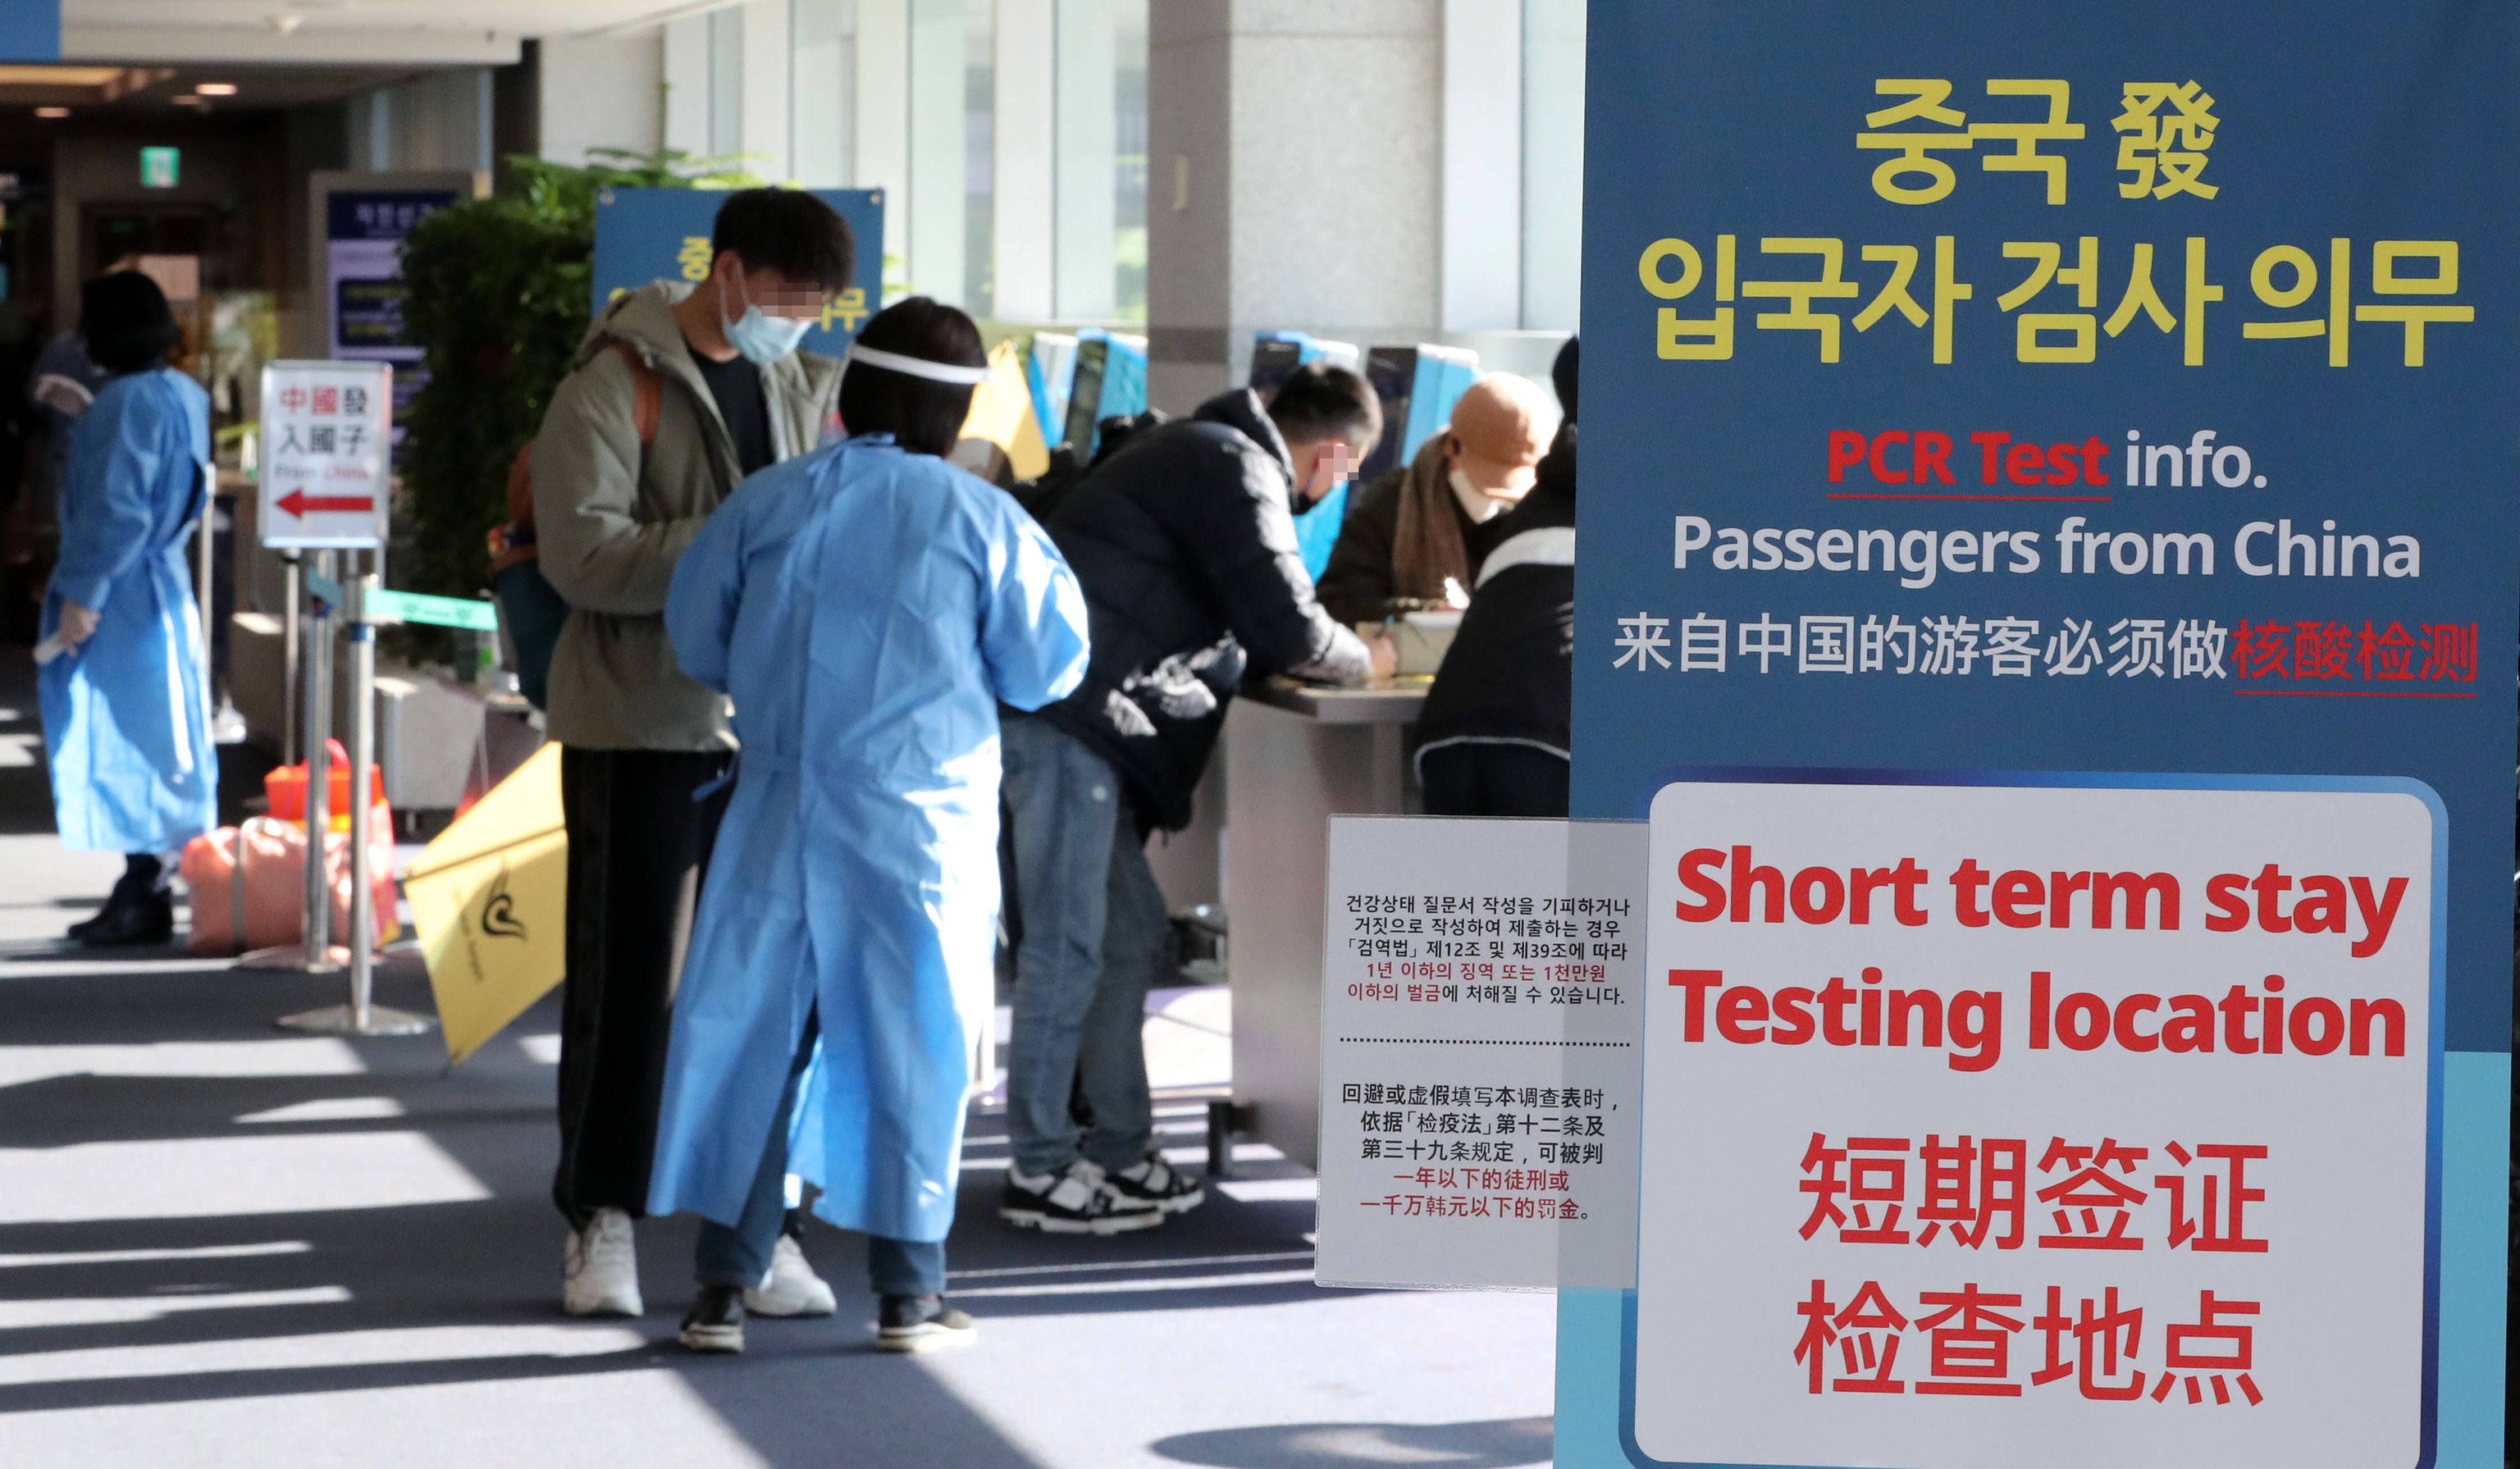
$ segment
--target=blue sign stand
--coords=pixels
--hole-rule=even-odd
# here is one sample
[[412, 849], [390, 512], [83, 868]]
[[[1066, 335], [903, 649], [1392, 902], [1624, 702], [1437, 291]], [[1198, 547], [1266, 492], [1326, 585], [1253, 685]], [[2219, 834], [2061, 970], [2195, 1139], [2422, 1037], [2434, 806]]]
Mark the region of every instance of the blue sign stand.
[[[1598, 0], [1590, 18], [1584, 292], [1588, 406], [1575, 665], [1574, 817], [1640, 820], [1672, 782], [2409, 792], [2430, 805], [2441, 848], [2430, 1123], [2420, 1351], [2373, 1366], [2423, 1399], [2402, 1441], [2318, 1455], [2268, 1436], [2303, 1399], [2197, 1393], [2105, 1406], [2196, 1425], [2220, 1466], [2357, 1464], [2479, 1469], [2501, 1463], [2512, 994], [2512, 848], [2520, 509], [2511, 463], [2520, 365], [2513, 74], [2520, 14], [2442, 0], [2381, 10], [2324, 0], [2287, 10], [2280, 43], [2254, 7], [2156, 3], [2031, 9], [1970, 0], [1753, 7], [1695, 0]], [[2011, 1337], [2013, 1398], [1973, 1400], [1888, 1388], [1862, 1409], [1943, 1424], [1942, 1448], [1751, 1460], [1786, 1464], [2136, 1463], [2089, 1390], [2031, 1386], [2040, 1333]], [[1689, 1390], [1639, 1363], [1638, 1291], [1561, 1291], [1555, 1463], [1584, 1469], [1664, 1464], [1639, 1444], [1636, 1403]], [[1774, 1316], [1702, 1322], [1802, 1387], [1795, 1305]], [[1813, 1397], [1778, 1399], [1775, 1442], [1857, 1407], [1810, 1362]], [[2156, 1371], [2197, 1316], [2156, 1301], [2128, 1362]], [[2345, 1323], [2285, 1316], [2272, 1296], [2255, 1333], [2260, 1363]], [[2357, 1188], [2295, 1155], [2282, 1186], [2352, 1219]], [[2027, 1448], [2020, 1425], [2062, 1399], [2092, 1409], [2093, 1428]], [[1952, 1285], [2090, 1257], [1954, 1255]], [[1656, 979], [1643, 1048], [1648, 1071], [1681, 1057]], [[1914, 1328], [1897, 1373], [1926, 1378], [1930, 1332]], [[2178, 1085], [2246, 1089], [2244, 1073], [2201, 1067]], [[1669, 1246], [1646, 1193], [1642, 1246]], [[2006, 1067], [2030, 1064], [2016, 1009]]]
[[[598, 195], [592, 306], [599, 313], [613, 296], [657, 279], [697, 282], [706, 279], [713, 256], [708, 243], [718, 206], [726, 197], [722, 191], [686, 189], [614, 189]], [[801, 342], [802, 348], [834, 358], [842, 355], [868, 317], [881, 308], [881, 263], [884, 199], [880, 190], [813, 190], [847, 222], [857, 244], [859, 283], [838, 293]]]
[[56, 63], [61, 60], [62, 26], [60, 0], [12, 0], [0, 9], [0, 60], [23, 63]]

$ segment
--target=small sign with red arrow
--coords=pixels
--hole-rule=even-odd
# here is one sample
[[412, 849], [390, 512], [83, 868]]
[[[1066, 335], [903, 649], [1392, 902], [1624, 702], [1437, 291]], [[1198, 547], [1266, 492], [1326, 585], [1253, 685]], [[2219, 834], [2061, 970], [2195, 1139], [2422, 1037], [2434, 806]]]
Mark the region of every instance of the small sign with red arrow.
[[392, 364], [382, 361], [286, 361], [264, 367], [258, 488], [259, 535], [264, 546], [280, 549], [368, 549], [381, 547], [387, 537], [388, 503], [382, 489], [390, 483]]
[[273, 503], [290, 515], [301, 518], [313, 513], [336, 512], [363, 513], [373, 511], [374, 501], [371, 496], [310, 496], [299, 490], [293, 490]]

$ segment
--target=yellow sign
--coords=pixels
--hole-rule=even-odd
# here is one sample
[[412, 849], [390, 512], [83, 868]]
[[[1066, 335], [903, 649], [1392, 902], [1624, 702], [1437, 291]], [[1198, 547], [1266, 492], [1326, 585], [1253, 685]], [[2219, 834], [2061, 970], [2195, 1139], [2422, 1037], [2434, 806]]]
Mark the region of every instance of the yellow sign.
[[854, 334], [871, 314], [867, 307], [865, 291], [862, 288], [851, 287], [834, 294], [824, 306], [820, 316], [820, 325], [826, 332], [835, 330]]
[[684, 239], [677, 254], [677, 261], [683, 280], [696, 283], [707, 279], [713, 262], [714, 252], [708, 236], [691, 236]]
[[459, 1064], [562, 980], [566, 901], [566, 837], [562, 823], [559, 745], [548, 744], [464, 814], [421, 855], [404, 879], [453, 1065]]
[[1036, 478], [1048, 468], [1048, 452], [1024, 374], [1020, 350], [1011, 341], [1002, 342], [989, 355], [990, 378], [974, 389], [961, 438], [984, 438], [1006, 451], [1017, 479]]

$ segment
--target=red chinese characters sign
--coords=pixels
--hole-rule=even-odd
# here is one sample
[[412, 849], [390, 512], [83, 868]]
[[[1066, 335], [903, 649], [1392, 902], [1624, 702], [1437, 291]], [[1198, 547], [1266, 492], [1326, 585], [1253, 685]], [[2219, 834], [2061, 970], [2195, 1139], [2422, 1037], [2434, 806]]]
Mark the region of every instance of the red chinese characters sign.
[[1636, 1442], [1655, 1459], [1680, 1463], [1902, 1464], [2008, 1469], [2070, 1446], [2088, 1462], [2221, 1469], [2236, 1463], [2374, 1463], [2420, 1437], [2435, 813], [2418, 793], [2394, 790], [1679, 783], [1653, 805], [1647, 937], [1647, 1029], [1634, 1394]]

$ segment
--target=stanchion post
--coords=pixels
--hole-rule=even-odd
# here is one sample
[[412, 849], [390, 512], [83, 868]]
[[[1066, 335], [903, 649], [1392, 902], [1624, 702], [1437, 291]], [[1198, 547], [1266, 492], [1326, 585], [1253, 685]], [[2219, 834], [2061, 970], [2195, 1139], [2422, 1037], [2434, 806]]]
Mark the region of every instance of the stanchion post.
[[284, 701], [282, 765], [292, 766], [298, 762], [301, 649], [301, 552], [292, 548], [282, 553], [285, 592], [283, 637], [284, 667], [282, 685]]
[[[375, 623], [369, 601], [377, 590], [377, 573], [369, 572], [352, 579], [342, 590], [351, 645], [351, 710], [349, 861], [352, 894], [350, 909], [350, 1003], [281, 1018], [282, 1027], [320, 1034], [373, 1037], [422, 1034], [436, 1027], [434, 1018], [373, 1003], [375, 915], [369, 846], [374, 749]], [[310, 853], [321, 853], [322, 829], [310, 824]], [[312, 823], [321, 813], [310, 792], [309, 817]], [[329, 889], [325, 893], [327, 918], [330, 911]], [[326, 870], [316, 858], [312, 870]], [[320, 734], [309, 741], [320, 748]], [[316, 774], [310, 763], [310, 782]]]
[[351, 644], [352, 737], [350, 751], [349, 865], [351, 875], [350, 933], [352, 1031], [359, 1034], [373, 1034], [374, 1015], [372, 1002], [374, 916], [370, 847], [375, 732], [374, 712], [376, 657], [375, 628], [368, 611], [369, 598], [380, 578], [370, 571], [348, 584], [350, 600], [347, 611]]
[[[302, 652], [304, 667], [304, 745], [307, 776], [303, 808], [306, 834], [305, 908], [302, 929], [306, 967], [312, 969], [330, 968], [332, 909], [329, 865], [325, 859], [330, 827], [329, 797], [329, 741], [332, 725], [331, 696], [334, 666], [332, 605], [319, 594], [306, 599], [311, 619]], [[329, 583], [334, 570], [334, 552], [317, 552], [312, 571]]]
[[214, 647], [216, 478], [214, 470], [204, 464], [200, 470], [204, 478], [197, 547], [197, 591], [199, 650], [205, 714], [216, 709], [217, 705]]

